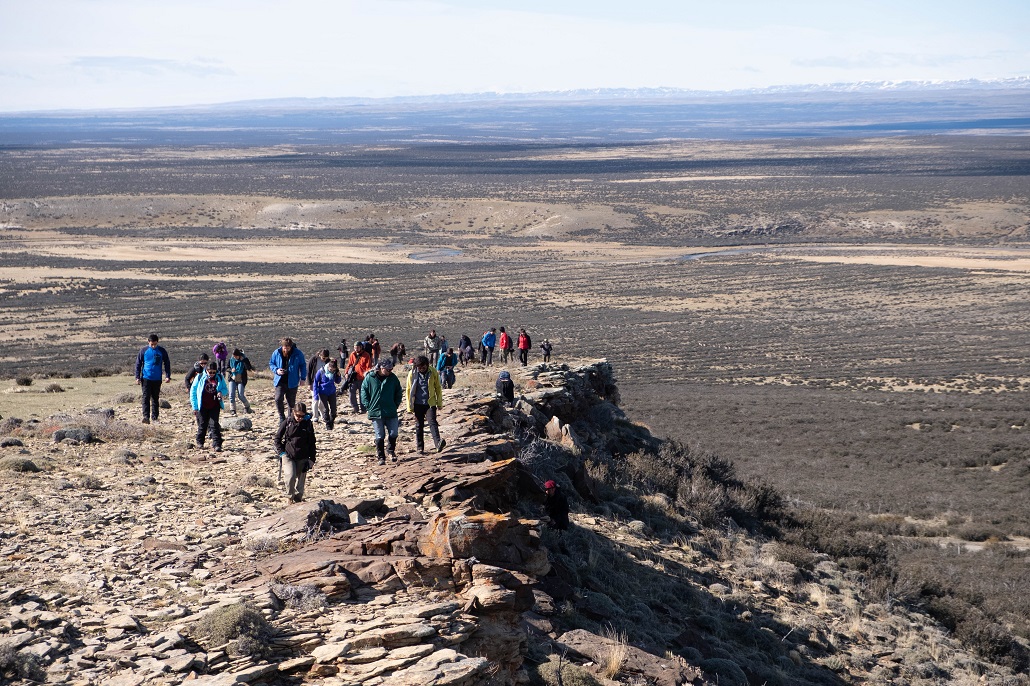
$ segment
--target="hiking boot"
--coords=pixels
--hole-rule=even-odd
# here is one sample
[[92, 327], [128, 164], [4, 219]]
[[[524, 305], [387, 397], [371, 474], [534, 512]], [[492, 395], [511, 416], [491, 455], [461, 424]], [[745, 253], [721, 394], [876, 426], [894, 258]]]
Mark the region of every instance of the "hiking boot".
[[245, 413], [248, 414], [252, 413], [252, 410], [250, 406], [246, 406], [245, 409]]
[[397, 461], [396, 451], [396, 447], [397, 437], [392, 435], [389, 439], [389, 448], [388, 452], [393, 462]]
[[446, 446], [446, 441], [445, 439], [441, 439], [437, 442], [436, 447], [436, 452], [439, 453], [443, 451]]
[[222, 452], [222, 448], [219, 444], [218, 446], [214, 446], [213, 451], [217, 453], [218, 453]]
[[378, 464], [383, 465], [386, 463], [386, 458], [384, 444], [385, 443], [384, 439], [376, 439], [375, 444], [376, 448], [376, 452], [378, 460]]
[[145, 417], [142, 419], [142, 423], [145, 424], [150, 424], [150, 419]]

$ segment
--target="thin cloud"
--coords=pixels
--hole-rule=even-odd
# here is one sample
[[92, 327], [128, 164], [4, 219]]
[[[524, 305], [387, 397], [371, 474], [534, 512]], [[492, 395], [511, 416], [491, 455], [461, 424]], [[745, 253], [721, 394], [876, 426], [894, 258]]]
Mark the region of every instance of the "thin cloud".
[[794, 66], [806, 68], [864, 69], [871, 68], [924, 67], [943, 67], [982, 58], [954, 54], [946, 55], [930, 55], [907, 53], [885, 52], [867, 52], [856, 55], [850, 56], [829, 56], [791, 60]]
[[149, 76], [162, 76], [178, 74], [196, 77], [221, 76], [232, 76], [236, 73], [215, 60], [201, 59], [190, 61], [159, 59], [135, 56], [83, 56], [72, 59], [70, 67], [97, 77], [106, 77], [130, 74], [139, 74]]

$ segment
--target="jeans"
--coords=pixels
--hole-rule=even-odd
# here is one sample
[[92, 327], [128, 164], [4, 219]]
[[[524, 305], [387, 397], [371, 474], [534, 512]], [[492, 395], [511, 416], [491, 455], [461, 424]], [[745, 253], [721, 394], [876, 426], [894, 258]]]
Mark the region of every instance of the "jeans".
[[222, 444], [222, 439], [220, 423], [219, 421], [220, 411], [219, 406], [208, 410], [200, 409], [197, 414], [197, 426], [196, 441], [197, 445], [202, 447], [204, 445], [205, 437], [210, 428], [212, 443], [212, 447], [216, 448], [220, 448]]
[[232, 411], [236, 412], [236, 403], [237, 397], [248, 413], [251, 409], [249, 401], [245, 396], [245, 390], [246, 384], [233, 381], [229, 381], [228, 385], [230, 398], [230, 406]]
[[392, 438], [396, 438], [398, 434], [399, 424], [399, 420], [397, 416], [390, 418], [370, 418], [373, 425], [376, 442], [382, 440], [388, 435]]
[[297, 387], [290, 388], [286, 388], [284, 383], [283, 385], [275, 386], [275, 403], [280, 422], [284, 421], [286, 417], [284, 403], [292, 410], [296, 404]]
[[360, 391], [361, 381], [356, 378], [355, 381], [349, 385], [349, 398], [352, 409], [355, 414], [361, 412], [365, 409], [360, 404]]
[[148, 422], [151, 418], [156, 421], [159, 416], [159, 400], [162, 380], [149, 380], [142, 377], [140, 381], [142, 392], [142, 406], [143, 420]]
[[445, 367], [441, 373], [441, 380], [443, 388], [448, 389], [452, 388], [455, 382], [455, 373], [453, 367]]

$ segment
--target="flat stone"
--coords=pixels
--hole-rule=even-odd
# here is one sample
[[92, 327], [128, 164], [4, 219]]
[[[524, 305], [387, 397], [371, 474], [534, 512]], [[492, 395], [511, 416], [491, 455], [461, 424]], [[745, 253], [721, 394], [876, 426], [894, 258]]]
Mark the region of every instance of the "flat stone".
[[344, 642], [327, 644], [317, 647], [311, 654], [315, 661], [321, 663], [333, 662], [351, 650], [352, 646], [348, 640]]

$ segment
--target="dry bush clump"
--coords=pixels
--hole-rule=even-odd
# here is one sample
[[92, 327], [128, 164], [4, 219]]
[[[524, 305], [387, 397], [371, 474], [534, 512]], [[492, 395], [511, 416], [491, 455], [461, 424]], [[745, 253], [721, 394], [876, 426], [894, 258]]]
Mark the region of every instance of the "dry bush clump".
[[16, 417], [7, 417], [0, 421], [0, 435], [11, 435], [17, 431], [23, 424], [23, 420]]
[[277, 484], [271, 477], [261, 474], [251, 473], [242, 479], [240, 483], [240, 487], [252, 487], [275, 488]]
[[324, 609], [328, 604], [327, 596], [314, 585], [295, 585], [274, 583], [269, 586], [271, 592], [284, 603], [287, 607], [304, 611], [308, 611]]
[[15, 378], [15, 382], [17, 386], [26, 387], [31, 386], [33, 382], [33, 378], [26, 376], [20, 376]]
[[546, 663], [538, 665], [531, 665], [530, 670], [531, 683], [540, 686], [601, 686], [601, 682], [592, 674], [584, 668], [556, 656], [551, 656]]
[[42, 470], [31, 460], [26, 458], [15, 456], [7, 456], [0, 459], [0, 470], [19, 472], [38, 472]]
[[44, 387], [43, 391], [46, 393], [60, 393], [66, 390], [58, 383], [49, 383]]
[[5, 684], [8, 679], [24, 679], [36, 682], [42, 682], [46, 677], [46, 671], [34, 655], [17, 651], [12, 645], [5, 643], [0, 645], [0, 676]]
[[274, 635], [273, 628], [256, 608], [246, 603], [236, 603], [227, 606], [214, 609], [190, 627], [190, 632], [192, 637], [206, 647], [212, 648], [228, 644], [226, 652], [232, 655], [261, 655], [268, 651], [269, 641]]
[[614, 679], [622, 670], [628, 657], [628, 641], [625, 632], [618, 631], [608, 624], [602, 635], [609, 640], [604, 649], [600, 664], [603, 675], [608, 679]]

